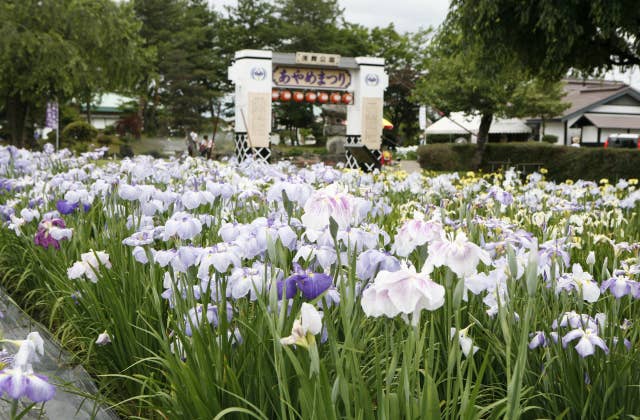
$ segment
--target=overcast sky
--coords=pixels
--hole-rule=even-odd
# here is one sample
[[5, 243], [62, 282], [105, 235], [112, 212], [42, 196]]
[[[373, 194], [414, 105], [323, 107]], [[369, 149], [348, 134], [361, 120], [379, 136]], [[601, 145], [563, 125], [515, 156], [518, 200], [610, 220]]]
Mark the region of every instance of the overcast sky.
[[[344, 14], [347, 21], [369, 27], [380, 26], [384, 27], [393, 22], [399, 32], [415, 31], [420, 28], [425, 28], [431, 26], [436, 27], [444, 20], [449, 4], [449, 0], [338, 0], [340, 7], [344, 9]], [[222, 5], [237, 5], [237, 0], [208, 0], [217, 10], [222, 10]]]

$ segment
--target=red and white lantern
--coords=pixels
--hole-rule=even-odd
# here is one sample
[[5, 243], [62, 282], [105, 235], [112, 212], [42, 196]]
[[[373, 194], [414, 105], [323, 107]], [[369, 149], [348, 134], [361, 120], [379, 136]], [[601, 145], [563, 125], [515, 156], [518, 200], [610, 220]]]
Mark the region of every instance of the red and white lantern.
[[317, 98], [317, 94], [314, 92], [308, 92], [305, 94], [305, 98], [306, 102], [310, 103], [314, 103], [315, 102]]
[[330, 95], [330, 99], [331, 103], [336, 104], [340, 103], [341, 101], [341, 94], [336, 92], [335, 92]]
[[353, 100], [353, 95], [349, 93], [346, 93], [342, 95], [341, 100], [343, 104], [352, 104]]
[[329, 95], [325, 92], [319, 92], [317, 95], [317, 100], [318, 102], [323, 104], [328, 102], [329, 100]]
[[280, 97], [280, 92], [277, 90], [272, 90], [272, 101], [278, 101]]
[[300, 91], [297, 91], [293, 92], [293, 100], [296, 102], [302, 102], [304, 99], [304, 93]]
[[280, 100], [285, 101], [285, 102], [291, 100], [292, 96], [291, 92], [287, 90], [284, 90], [280, 92]]

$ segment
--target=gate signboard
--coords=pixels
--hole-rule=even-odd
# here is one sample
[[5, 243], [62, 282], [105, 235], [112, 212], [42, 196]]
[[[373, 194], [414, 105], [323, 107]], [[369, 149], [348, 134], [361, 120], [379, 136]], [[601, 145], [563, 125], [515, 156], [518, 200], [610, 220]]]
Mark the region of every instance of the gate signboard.
[[[388, 76], [384, 69], [384, 59], [372, 57], [342, 57], [338, 55], [307, 52], [291, 53], [282, 53], [263, 50], [242, 50], [236, 52], [234, 61], [228, 70], [229, 79], [235, 84], [235, 133], [236, 155], [240, 161], [252, 154], [256, 159], [268, 160], [270, 155], [269, 141], [272, 121], [272, 105], [274, 101], [293, 101], [298, 102], [344, 104], [347, 108], [346, 142], [351, 145], [361, 145], [366, 147], [375, 155], [379, 155], [382, 131], [382, 112], [384, 91], [388, 85]], [[347, 165], [354, 168], [363, 166], [358, 163], [357, 158], [347, 151]]]
[[349, 88], [351, 84], [351, 75], [349, 71], [345, 69], [310, 68], [275, 66], [273, 70], [273, 84], [277, 87], [304, 88], [311, 88], [332, 90], [333, 89], [341, 90]]

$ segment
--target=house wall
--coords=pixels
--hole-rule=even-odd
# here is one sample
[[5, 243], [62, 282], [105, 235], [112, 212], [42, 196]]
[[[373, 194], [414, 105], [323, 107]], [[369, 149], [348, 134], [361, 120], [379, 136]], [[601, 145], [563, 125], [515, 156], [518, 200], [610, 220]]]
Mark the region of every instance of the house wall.
[[[558, 140], [556, 144], [561, 145], [567, 145], [571, 144], [571, 139], [574, 137], [580, 137], [582, 131], [578, 128], [567, 128], [567, 138], [565, 142], [564, 122], [560, 121], [547, 121], [545, 124], [544, 132], [541, 132], [541, 135], [548, 134], [557, 136]], [[567, 127], [570, 127], [579, 117], [570, 119], [567, 123]]]
[[581, 142], [584, 143], [589, 144], [593, 144], [597, 143], [598, 130], [597, 127], [593, 126], [585, 126], [582, 131], [582, 137]]
[[544, 130], [540, 130], [542, 135], [554, 135], [558, 137], [558, 142], [555, 144], [564, 144], [564, 126], [563, 122], [557, 121], [547, 121], [544, 125]]
[[[115, 125], [121, 116], [112, 114], [92, 114], [91, 119], [91, 125], [95, 128], [101, 130], [108, 126]], [[81, 115], [86, 122], [86, 114], [81, 114]]]
[[100, 116], [96, 118], [92, 118], [92, 125], [97, 129], [103, 129], [108, 126], [114, 125], [118, 121], [118, 117], [113, 116], [107, 117], [109, 116]]

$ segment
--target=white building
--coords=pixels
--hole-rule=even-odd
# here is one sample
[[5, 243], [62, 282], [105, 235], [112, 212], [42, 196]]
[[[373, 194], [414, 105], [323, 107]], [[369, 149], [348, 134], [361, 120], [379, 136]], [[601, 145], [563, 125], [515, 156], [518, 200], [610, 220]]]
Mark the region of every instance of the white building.
[[[427, 136], [442, 135], [450, 135], [452, 141], [460, 137], [471, 137], [471, 142], [475, 143], [480, 124], [480, 115], [468, 115], [461, 112], [455, 112], [446, 117], [445, 116], [426, 128], [425, 132]], [[521, 119], [514, 118], [508, 119], [494, 118], [490, 127], [489, 134], [489, 141], [493, 142], [508, 141], [526, 141], [531, 135], [532, 131], [531, 127], [527, 126]]]
[[597, 146], [602, 145], [610, 134], [619, 133], [640, 133], [640, 93], [626, 84], [621, 82], [598, 80], [582, 80], [566, 79], [564, 89], [566, 93], [564, 100], [570, 103], [570, 107], [557, 117], [543, 121], [538, 118], [527, 120], [527, 124], [531, 126], [541, 139], [544, 134], [557, 135], [559, 145], [569, 145], [573, 137], [579, 137], [582, 145], [589, 146]]
[[[97, 129], [104, 129], [105, 127], [115, 125], [117, 121], [121, 118], [123, 111], [121, 107], [124, 104], [135, 99], [112, 93], [107, 93], [100, 96], [98, 101], [94, 101], [91, 105], [91, 125]], [[81, 115], [86, 118], [86, 105], [81, 105]]]

